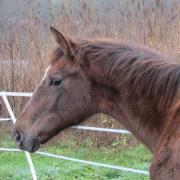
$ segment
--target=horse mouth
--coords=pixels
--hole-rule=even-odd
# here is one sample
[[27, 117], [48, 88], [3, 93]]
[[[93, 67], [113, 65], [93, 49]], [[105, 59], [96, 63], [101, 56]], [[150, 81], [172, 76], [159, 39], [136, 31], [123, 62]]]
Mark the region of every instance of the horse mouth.
[[37, 151], [40, 147], [40, 143], [36, 144], [33, 144], [26, 146], [24, 144], [20, 144], [19, 147], [20, 150], [27, 151], [30, 153], [33, 153]]
[[32, 143], [33, 142], [27, 143], [20, 143], [19, 145], [19, 149], [23, 151], [27, 151], [31, 153], [33, 153], [37, 151], [40, 147], [40, 142], [39, 141], [35, 141]]
[[14, 138], [20, 150], [27, 151], [31, 153], [33, 153], [39, 149], [41, 142], [40, 143], [40, 138], [30, 134], [26, 136], [25, 136], [24, 132], [19, 129], [14, 129], [12, 133], [12, 135]]

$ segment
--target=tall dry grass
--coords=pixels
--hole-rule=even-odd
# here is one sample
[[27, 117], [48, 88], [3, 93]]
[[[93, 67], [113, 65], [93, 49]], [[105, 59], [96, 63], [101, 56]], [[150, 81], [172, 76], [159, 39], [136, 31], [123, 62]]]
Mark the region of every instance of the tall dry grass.
[[[60, 2], [53, 6], [50, 0], [47, 1], [48, 5], [48, 9], [47, 13], [48, 19], [43, 21], [39, 16], [42, 5], [39, 1], [30, 1], [28, 12], [23, 14], [24, 19], [15, 23], [3, 24], [8, 34], [6, 39], [2, 36], [4, 33], [0, 36], [0, 91], [16, 91], [31, 92], [38, 83], [41, 78], [47, 63], [48, 55], [49, 50], [55, 46], [49, 31], [49, 24], [53, 25], [70, 37], [87, 39], [98, 38], [110, 38], [122, 41], [126, 40], [149, 46], [165, 53], [180, 53], [180, 5], [179, 0], [166, 1], [162, 0], [149, 1], [141, 0], [120, 0], [104, 1], [100, 0], [96, 1], [75, 0], [77, 1], [66, 0], [58, 1]], [[119, 124], [108, 117], [100, 115], [91, 119], [88, 123], [95, 124], [100, 124], [100, 126], [119, 127]], [[11, 98], [11, 104], [17, 115], [19, 113], [27, 99], [25, 98]], [[3, 62], [3, 60], [9, 60], [23, 60], [25, 63], [17, 63], [14, 61], [8, 64]], [[96, 143], [102, 143], [102, 137], [101, 140], [96, 139]], [[3, 116], [7, 115], [4, 109]], [[93, 134], [94, 138], [97, 138], [95, 134]]]

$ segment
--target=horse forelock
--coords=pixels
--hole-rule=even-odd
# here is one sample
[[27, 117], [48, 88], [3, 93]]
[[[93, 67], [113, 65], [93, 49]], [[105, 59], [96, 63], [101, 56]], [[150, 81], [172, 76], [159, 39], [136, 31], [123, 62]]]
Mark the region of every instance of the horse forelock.
[[63, 52], [61, 48], [59, 47], [58, 47], [50, 54], [49, 59], [49, 64], [52, 65], [57, 61], [59, 60], [59, 57], [60, 59], [63, 55]]

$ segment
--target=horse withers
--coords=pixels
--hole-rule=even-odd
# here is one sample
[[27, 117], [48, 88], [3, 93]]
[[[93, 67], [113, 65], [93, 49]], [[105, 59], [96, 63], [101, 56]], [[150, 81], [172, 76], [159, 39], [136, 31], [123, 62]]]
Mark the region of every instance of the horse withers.
[[55, 39], [58, 44], [58, 48], [54, 51], [49, 60], [49, 65], [46, 70], [44, 77], [36, 88], [32, 96], [19, 116], [14, 128], [13, 135], [18, 144], [20, 149], [31, 152], [35, 152], [44, 143], [64, 129], [81, 122], [93, 115], [100, 112], [111, 116], [121, 123], [154, 154], [154, 159], [150, 169], [151, 179], [156, 180], [179, 180], [180, 174], [180, 143], [179, 139], [180, 125], [180, 64], [176, 62], [175, 58], [165, 56], [153, 50], [135, 45], [110, 41], [89, 41], [80, 40], [74, 41], [67, 37], [51, 26], [51, 31]]

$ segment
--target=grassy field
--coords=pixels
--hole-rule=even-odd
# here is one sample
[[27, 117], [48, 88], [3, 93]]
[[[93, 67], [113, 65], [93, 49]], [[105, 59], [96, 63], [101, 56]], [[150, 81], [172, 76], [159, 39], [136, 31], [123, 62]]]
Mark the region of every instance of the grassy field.
[[[175, 0], [171, 1], [153, 0], [146, 1], [142, 0], [113, 0], [109, 1], [101, 0], [96, 1], [72, 0], [51, 1], [49, 0], [40, 1], [34, 0], [20, 0], [16, 1], [8, 0], [1, 0], [0, 3], [0, 65], [0, 89], [4, 91], [28, 92], [32, 92], [42, 77], [48, 61], [48, 52], [52, 50], [54, 45], [49, 29], [49, 25], [55, 26], [66, 35], [75, 39], [97, 39], [106, 38], [121, 41], [128, 41], [151, 47], [161, 52], [174, 54], [180, 56], [179, 46], [180, 44], [180, 15], [179, 17], [180, 5], [179, 0]], [[49, 145], [39, 150], [80, 159], [88, 160], [139, 169], [148, 170], [152, 155], [141, 145], [120, 144], [118, 139], [113, 143], [109, 145], [105, 145], [107, 138], [109, 141], [116, 139], [111, 135], [107, 134], [100, 136], [94, 133], [93, 138], [97, 140], [95, 144], [99, 144], [99, 148], [92, 146], [88, 138], [89, 134], [81, 133], [78, 138], [71, 139], [67, 134], [65, 138], [58, 139], [58, 143]], [[93, 179], [101, 180], [112, 179], [133, 180], [150, 179], [146, 176], [103, 168], [94, 167], [76, 163], [39, 156], [33, 154], [32, 157], [37, 173], [38, 178], [44, 180], [51, 180], [61, 179], [65, 180], [82, 179], [89, 180]], [[23, 153], [10, 153], [0, 152], [0, 180], [14, 180], [31, 179], [31, 177], [25, 157]], [[119, 128], [119, 124], [108, 117], [102, 116], [97, 118], [92, 117], [93, 124], [99, 124], [105, 127]], [[15, 145], [8, 135], [3, 132], [5, 128], [0, 126], [0, 147], [15, 147]], [[14, 111], [19, 114], [26, 101], [26, 98], [9, 98]], [[2, 117], [7, 117], [6, 109], [3, 106], [2, 113]], [[13, 60], [18, 60], [7, 65], [3, 60]], [[76, 145], [82, 141], [81, 145]], [[65, 143], [68, 138], [69, 140]]]
[[[88, 147], [86, 139], [83, 143], [81, 147], [77, 147], [75, 140], [71, 139], [66, 144], [62, 143], [58, 143], [55, 145], [42, 148], [39, 150], [75, 158], [80, 159], [87, 160], [104, 163], [123, 166], [138, 169], [144, 170], [148, 170], [151, 158], [151, 154], [141, 145], [137, 145], [133, 147], [127, 148], [122, 150], [118, 150], [112, 146], [102, 148]], [[92, 180], [90, 179], [99, 180], [148, 180], [150, 177], [143, 175], [138, 175], [133, 173], [129, 173], [121, 171], [104, 168], [102, 168], [86, 165], [63, 160], [55, 159], [35, 154], [32, 154], [32, 158], [36, 169], [37, 175], [39, 180], [60, 180], [58, 179], [67, 180], [71, 180], [75, 179], [82, 180]], [[24, 154], [20, 152], [15, 153], [13, 152], [0, 152], [0, 179], [5, 180], [26, 180], [31, 179], [30, 172]], [[0, 147], [15, 147], [14, 143], [8, 136], [4, 136], [0, 142]]]

